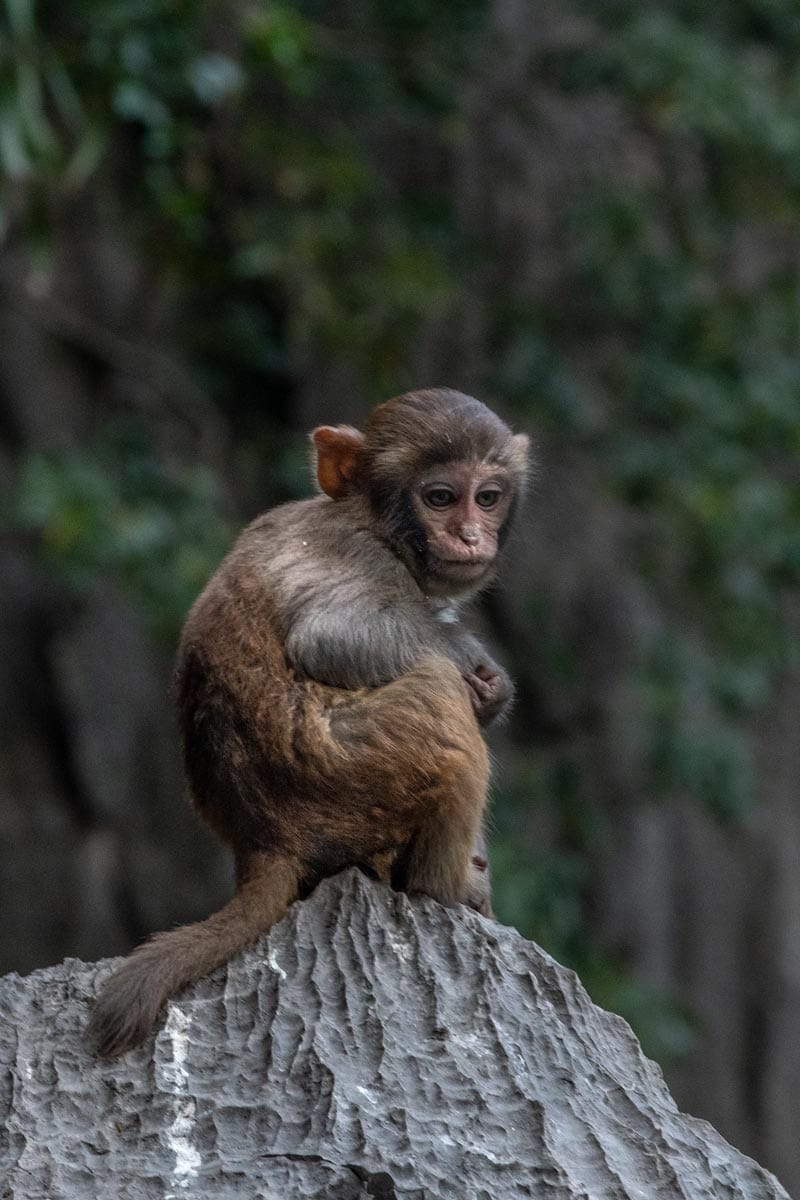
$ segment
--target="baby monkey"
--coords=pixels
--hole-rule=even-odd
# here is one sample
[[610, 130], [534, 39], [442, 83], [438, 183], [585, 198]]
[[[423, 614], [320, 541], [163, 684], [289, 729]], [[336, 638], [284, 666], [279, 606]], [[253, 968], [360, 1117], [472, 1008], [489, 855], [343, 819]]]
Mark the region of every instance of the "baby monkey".
[[243, 533], [189, 613], [178, 652], [176, 686], [186, 772], [195, 808], [235, 854], [236, 894], [222, 910], [198, 923], [158, 934], [133, 952], [106, 982], [92, 1015], [92, 1034], [100, 1056], [116, 1056], [143, 1041], [173, 992], [222, 964], [280, 919], [294, 899], [306, 895], [320, 879], [356, 864], [399, 888], [491, 914], [482, 825], [489, 771], [481, 729], [505, 709], [512, 695], [509, 678], [457, 619], [457, 604], [489, 582], [525, 482], [529, 443], [477, 400], [449, 389], [409, 392], [377, 407], [361, 433], [347, 426], [317, 428], [312, 434], [320, 496], [278, 507], [256, 519]]

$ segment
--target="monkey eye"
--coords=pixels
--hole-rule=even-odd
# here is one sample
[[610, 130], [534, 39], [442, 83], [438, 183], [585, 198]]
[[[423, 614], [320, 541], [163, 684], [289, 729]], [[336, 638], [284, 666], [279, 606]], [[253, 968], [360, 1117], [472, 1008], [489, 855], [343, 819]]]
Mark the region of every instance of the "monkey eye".
[[475, 498], [476, 502], [481, 508], [488, 509], [495, 507], [501, 498], [501, 489], [493, 487], [491, 488], [484, 488], [477, 492]]
[[440, 485], [427, 489], [422, 496], [427, 506], [437, 509], [445, 508], [456, 502], [456, 494], [452, 488]]

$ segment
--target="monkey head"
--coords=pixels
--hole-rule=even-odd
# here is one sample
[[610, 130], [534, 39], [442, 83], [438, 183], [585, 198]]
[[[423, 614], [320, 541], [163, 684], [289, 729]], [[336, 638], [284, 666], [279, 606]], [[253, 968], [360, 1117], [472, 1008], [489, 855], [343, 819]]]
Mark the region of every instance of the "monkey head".
[[505, 538], [526, 479], [528, 460], [528, 437], [514, 433], [480, 401], [448, 389], [430, 389], [403, 394], [377, 407], [369, 418], [363, 434], [349, 426], [321, 427], [313, 431], [318, 483], [323, 491], [336, 500], [361, 494], [367, 501], [379, 535], [386, 539], [426, 593], [453, 597], [475, 590], [491, 578], [497, 552]]

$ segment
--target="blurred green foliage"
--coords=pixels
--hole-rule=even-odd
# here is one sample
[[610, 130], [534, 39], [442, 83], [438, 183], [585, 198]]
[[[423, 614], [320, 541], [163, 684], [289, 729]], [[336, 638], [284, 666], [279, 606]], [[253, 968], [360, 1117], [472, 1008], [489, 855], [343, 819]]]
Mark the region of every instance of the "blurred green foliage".
[[24, 461], [11, 497], [8, 516], [13, 527], [38, 535], [44, 560], [76, 592], [92, 588], [100, 574], [112, 577], [143, 609], [155, 635], [171, 647], [188, 608], [230, 545], [231, 528], [222, 516], [215, 478], [203, 467], [168, 466], [153, 455], [142, 430], [134, 424], [114, 426], [84, 450], [67, 454], [33, 454]]
[[[743, 722], [769, 698], [776, 673], [794, 652], [783, 622], [782, 591], [800, 577], [800, 494], [795, 473], [800, 441], [800, 287], [795, 264], [800, 238], [800, 18], [793, 0], [722, 0], [712, 5], [585, 0], [575, 5], [595, 34], [547, 48], [535, 64], [542, 80], [565, 94], [614, 96], [643, 158], [633, 181], [587, 178], [576, 183], [563, 215], [564, 279], [548, 304], [502, 288], [487, 315], [493, 373], [486, 386], [528, 425], [591, 455], [608, 498], [631, 515], [637, 570], [663, 617], [630, 680], [641, 696], [644, 771], [651, 796], [693, 795], [721, 820], [741, 820], [752, 801], [750, 750]], [[313, 0], [238, 6], [129, 0], [81, 0], [67, 7], [3, 0], [0, 42], [0, 215], [41, 246], [58, 199], [95, 187], [100, 209], [181, 298], [183, 350], [194, 372], [234, 430], [245, 499], [280, 500], [303, 490], [303, 460], [288, 401], [297, 353], [345, 354], [366, 394], [380, 398], [411, 385], [408, 346], [422, 323], [447, 317], [463, 297], [465, 265], [501, 254], [494, 244], [475, 246], [456, 215], [443, 161], [467, 129], [464, 83], [490, 33], [486, 0], [384, 0], [359, 8], [359, 35]], [[103, 430], [85, 452], [32, 457], [20, 470], [10, 507], [16, 524], [38, 532], [47, 560], [77, 587], [107, 571], [143, 603], [160, 635], [173, 639], [184, 611], [231, 537], [209, 477], [200, 467], [179, 469], [130, 430]], [[501, 809], [494, 851], [499, 912], [582, 972], [597, 998], [625, 1012], [661, 1056], [685, 1050], [690, 1026], [674, 1006], [638, 987], [587, 938], [584, 902], [592, 850], [604, 833], [592, 824], [568, 746], [509, 790]], [[408, 179], [384, 143], [421, 146], [430, 169]], [[551, 808], [554, 843], [541, 853], [524, 814], [531, 805]], [[756, 241], [757, 279], [737, 274], [732, 247], [743, 237]], [[585, 347], [602, 347], [602, 367], [590, 386], [571, 366]], [[570, 652], [553, 640], [552, 670], [570, 678]], [[259, 460], [275, 464], [269, 483], [258, 477]]]
[[[696, 1030], [690, 1014], [670, 996], [634, 978], [620, 957], [600, 946], [587, 927], [585, 899], [591, 888], [590, 855], [610, 832], [597, 810], [584, 801], [579, 766], [566, 754], [551, 759], [535, 758], [505, 780], [496, 799], [492, 847], [493, 897], [496, 910], [510, 923], [577, 971], [594, 1002], [625, 1017], [636, 1031], [646, 1054], [666, 1064], [679, 1059], [692, 1048]], [[536, 826], [551, 829], [550, 839], [520, 838], [520, 831], [529, 827], [531, 812], [536, 813]]]

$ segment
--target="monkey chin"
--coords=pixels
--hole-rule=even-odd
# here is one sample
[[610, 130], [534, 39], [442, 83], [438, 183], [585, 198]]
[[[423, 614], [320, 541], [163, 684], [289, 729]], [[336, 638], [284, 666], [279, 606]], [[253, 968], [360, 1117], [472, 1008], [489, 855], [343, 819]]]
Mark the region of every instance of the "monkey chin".
[[451, 596], [472, 591], [486, 584], [492, 576], [493, 560], [447, 560], [432, 556], [429, 565], [427, 590], [432, 594]]

